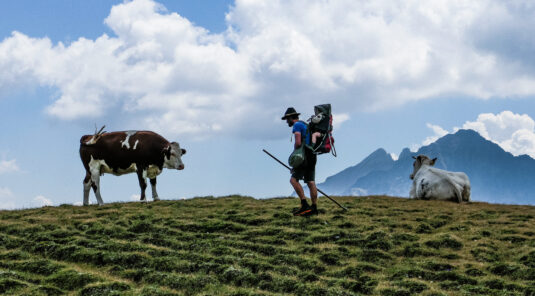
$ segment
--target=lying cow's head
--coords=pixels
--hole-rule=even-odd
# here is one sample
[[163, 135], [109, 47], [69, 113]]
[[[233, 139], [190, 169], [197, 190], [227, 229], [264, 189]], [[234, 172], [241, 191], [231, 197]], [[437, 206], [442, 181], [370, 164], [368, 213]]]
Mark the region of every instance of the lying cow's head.
[[419, 155], [416, 157], [412, 156], [415, 160], [413, 164], [413, 172], [410, 176], [410, 179], [414, 179], [414, 177], [422, 165], [426, 165], [433, 166], [435, 163], [437, 159], [438, 158], [431, 159], [424, 155]]
[[176, 142], [172, 142], [166, 148], [165, 147], [163, 152], [164, 156], [164, 166], [165, 168], [182, 170], [184, 169], [184, 165], [181, 159], [182, 155], [186, 154], [186, 150], [185, 149], [181, 149], [178, 143]]

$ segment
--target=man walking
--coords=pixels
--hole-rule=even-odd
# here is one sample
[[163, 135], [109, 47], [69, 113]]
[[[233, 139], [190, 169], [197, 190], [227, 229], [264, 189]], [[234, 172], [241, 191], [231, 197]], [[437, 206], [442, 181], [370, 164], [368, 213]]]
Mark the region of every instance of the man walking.
[[[317, 159], [316, 155], [306, 146], [305, 147], [305, 161], [300, 166], [292, 168], [292, 173], [290, 182], [301, 201], [301, 208], [292, 214], [295, 216], [305, 216], [316, 215], [318, 214], [317, 205], [317, 190], [315, 182], [315, 167]], [[299, 115], [293, 107], [289, 107], [281, 119], [286, 121], [289, 127], [292, 127], [292, 132], [295, 138], [294, 149], [296, 149], [303, 145], [310, 145], [310, 138], [307, 132], [307, 124], [299, 120]], [[299, 182], [300, 179], [304, 179], [310, 191], [310, 195], [312, 206], [307, 203], [303, 188]]]

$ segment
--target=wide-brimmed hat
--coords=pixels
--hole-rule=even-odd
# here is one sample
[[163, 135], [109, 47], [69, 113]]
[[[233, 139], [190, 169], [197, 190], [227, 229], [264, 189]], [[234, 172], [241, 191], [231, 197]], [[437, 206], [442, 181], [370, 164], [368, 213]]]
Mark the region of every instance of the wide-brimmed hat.
[[295, 109], [293, 107], [289, 107], [286, 111], [284, 115], [281, 119], [284, 120], [288, 117], [293, 115], [297, 115], [297, 116], [301, 114], [299, 113], [297, 113]]

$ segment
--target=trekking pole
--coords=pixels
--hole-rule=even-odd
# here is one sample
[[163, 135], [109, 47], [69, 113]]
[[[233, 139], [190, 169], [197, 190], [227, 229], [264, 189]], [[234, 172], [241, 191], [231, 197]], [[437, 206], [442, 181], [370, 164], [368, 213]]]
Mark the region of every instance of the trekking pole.
[[[330, 197], [322, 191], [321, 190], [317, 188], [318, 193], [319, 192], [332, 201], [344, 210], [347, 211], [348, 209], [337, 202], [337, 201]], [[264, 152], [282, 165], [291, 171], [291, 168], [282, 162], [270, 153], [264, 149], [263, 148], [263, 152]]]

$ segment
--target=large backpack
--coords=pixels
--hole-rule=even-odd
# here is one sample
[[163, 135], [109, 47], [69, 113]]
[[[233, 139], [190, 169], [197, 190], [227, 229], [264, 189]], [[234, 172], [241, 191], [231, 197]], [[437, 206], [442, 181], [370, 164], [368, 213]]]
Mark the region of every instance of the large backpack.
[[308, 136], [312, 137], [312, 134], [318, 132], [320, 133], [320, 137], [317, 139], [315, 144], [312, 144], [312, 138], [311, 139], [311, 150], [316, 154], [322, 154], [331, 152], [336, 158], [336, 151], [334, 145], [334, 139], [332, 136], [332, 121], [331, 104], [323, 104], [314, 106], [314, 114], [308, 121]]

